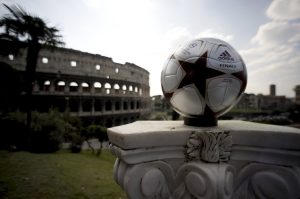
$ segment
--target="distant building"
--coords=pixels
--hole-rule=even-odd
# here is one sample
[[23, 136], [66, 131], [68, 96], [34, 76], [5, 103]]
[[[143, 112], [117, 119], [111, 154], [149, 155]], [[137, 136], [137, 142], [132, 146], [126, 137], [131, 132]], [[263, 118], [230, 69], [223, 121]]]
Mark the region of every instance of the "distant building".
[[[141, 117], [150, 113], [149, 78], [149, 72], [146, 70], [134, 64], [130, 63], [121, 64], [113, 62], [111, 58], [96, 54], [92, 54], [71, 49], [63, 48], [42, 48], [38, 56], [35, 80], [33, 86], [32, 109], [41, 112], [46, 112], [52, 107], [56, 108], [61, 112], [69, 111], [72, 115], [81, 117], [83, 119], [97, 123], [108, 127], [128, 123], [137, 120]], [[10, 87], [18, 87], [18, 91], [16, 95], [5, 102], [13, 102], [14, 108], [22, 111], [26, 110], [24, 82], [27, 48], [22, 48], [18, 54], [11, 54], [7, 56], [0, 56], [0, 65], [1, 85], [0, 93], [4, 98]], [[0, 113], [6, 111], [7, 108], [3, 102], [0, 106]], [[16, 77], [20, 77], [20, 81], [15, 81]]]
[[[291, 99], [286, 98], [286, 96], [277, 96], [276, 93], [276, 85], [271, 84], [273, 85], [270, 85], [270, 93], [269, 95], [265, 95], [259, 94], [258, 95], [245, 93], [242, 97], [238, 104], [236, 106], [237, 108], [246, 109], [257, 109], [264, 110], [269, 111], [267, 110], [278, 111], [285, 111], [290, 107], [292, 103]], [[300, 85], [299, 87], [299, 98], [300, 96]]]
[[300, 104], [300, 85], [298, 85], [294, 88], [295, 94], [295, 102], [296, 104]]
[[169, 105], [166, 101], [162, 95], [156, 95], [151, 97], [152, 101], [151, 103], [152, 111], [165, 112], [169, 111], [171, 110]]
[[236, 106], [237, 108], [244, 109], [258, 109], [258, 99], [256, 95], [254, 94], [250, 94], [244, 93], [241, 98], [239, 102]]
[[287, 98], [284, 96], [280, 96], [264, 95], [259, 94], [257, 97], [258, 108], [264, 110], [282, 111], [286, 111], [290, 106], [292, 104], [291, 100]]
[[276, 85], [272, 84], [270, 86], [270, 96], [276, 96]]

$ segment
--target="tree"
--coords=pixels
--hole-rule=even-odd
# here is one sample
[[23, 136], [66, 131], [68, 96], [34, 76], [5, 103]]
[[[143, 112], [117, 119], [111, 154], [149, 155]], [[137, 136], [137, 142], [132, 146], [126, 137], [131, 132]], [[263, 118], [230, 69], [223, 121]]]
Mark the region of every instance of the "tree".
[[15, 5], [9, 6], [3, 3], [3, 5], [10, 13], [5, 15], [0, 19], [0, 27], [4, 28], [4, 32], [0, 33], [0, 39], [5, 41], [6, 45], [1, 46], [0, 52], [3, 54], [11, 51], [15, 51], [23, 47], [27, 47], [25, 82], [26, 101], [27, 109], [27, 129], [30, 133], [31, 125], [31, 110], [32, 86], [34, 82], [38, 56], [40, 50], [43, 45], [51, 46], [55, 46], [62, 45], [61, 36], [58, 29], [54, 27], [49, 27], [44, 20], [25, 11], [21, 6]]
[[97, 125], [92, 124], [87, 127], [86, 128], [84, 132], [83, 130], [83, 137], [87, 143], [89, 147], [92, 151], [92, 153], [95, 153], [95, 149], [94, 148], [89, 141], [89, 139], [93, 138], [97, 138], [100, 144], [100, 146], [96, 153], [97, 156], [101, 155], [101, 154], [103, 147], [103, 142], [108, 140], [107, 130], [105, 127], [98, 125]]

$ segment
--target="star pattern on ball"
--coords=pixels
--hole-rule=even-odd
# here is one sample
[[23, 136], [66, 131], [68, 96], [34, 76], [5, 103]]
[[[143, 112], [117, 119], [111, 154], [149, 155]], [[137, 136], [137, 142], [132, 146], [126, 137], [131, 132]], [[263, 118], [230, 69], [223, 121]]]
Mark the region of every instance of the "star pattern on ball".
[[208, 52], [207, 51], [201, 56], [193, 63], [185, 61], [180, 61], [179, 59], [179, 63], [186, 74], [182, 80], [178, 88], [179, 89], [191, 84], [194, 84], [197, 88], [202, 96], [205, 97], [206, 84], [206, 80], [213, 77], [226, 74], [226, 73], [210, 68], [207, 67], [207, 56]]

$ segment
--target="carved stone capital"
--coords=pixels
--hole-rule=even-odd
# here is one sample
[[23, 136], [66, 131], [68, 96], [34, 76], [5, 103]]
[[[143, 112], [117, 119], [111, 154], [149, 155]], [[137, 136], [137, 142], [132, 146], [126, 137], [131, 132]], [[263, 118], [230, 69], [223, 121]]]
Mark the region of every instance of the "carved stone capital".
[[227, 164], [208, 164], [201, 162], [193, 162], [182, 164], [176, 172], [169, 163], [162, 161], [157, 161], [144, 163], [133, 165], [129, 165], [119, 160], [117, 160], [114, 168], [115, 180], [126, 192], [129, 198], [135, 199], [146, 198], [174, 198], [178, 199], [199, 198], [207, 199], [222, 198], [231, 198], [233, 193], [234, 168]]
[[124, 190], [130, 199], [148, 199], [152, 198], [165, 199], [190, 199], [194, 198], [217, 199], [223, 198], [244, 199], [264, 198], [285, 199], [300, 199], [300, 129], [238, 121], [219, 121], [219, 126], [210, 128], [191, 127], [183, 125], [180, 121], [145, 121], [112, 128], [108, 130], [108, 135], [112, 144], [111, 150], [117, 158], [114, 168], [114, 179]]
[[208, 162], [216, 163], [217, 162], [227, 162], [230, 158], [231, 149], [232, 145], [232, 137], [229, 132], [230, 131], [222, 131], [218, 130], [220, 131], [198, 131], [192, 132], [188, 139], [186, 147], [185, 156], [186, 154], [186, 161], [198, 160], [202, 160]]

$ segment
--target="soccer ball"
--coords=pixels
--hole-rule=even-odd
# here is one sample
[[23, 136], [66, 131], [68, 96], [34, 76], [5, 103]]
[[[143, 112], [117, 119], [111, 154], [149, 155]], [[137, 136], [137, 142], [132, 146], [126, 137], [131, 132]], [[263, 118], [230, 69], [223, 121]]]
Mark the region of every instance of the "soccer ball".
[[161, 74], [161, 80], [162, 90], [165, 98], [173, 108], [177, 112], [186, 118], [192, 118], [219, 117], [235, 105], [239, 98], [246, 88], [247, 80], [247, 74], [246, 67], [241, 57], [235, 49], [227, 43], [221, 40], [212, 38], [201, 38], [190, 41], [179, 47], [167, 60]]

